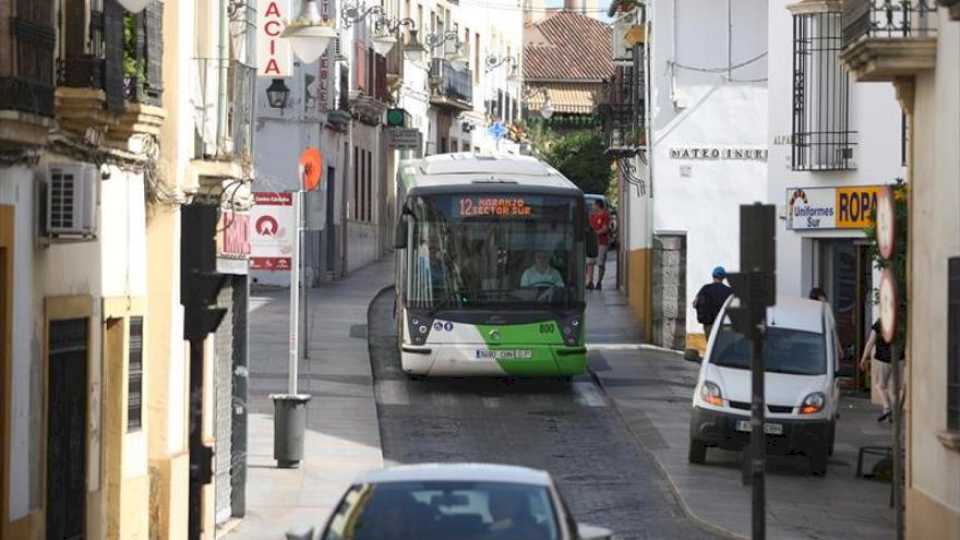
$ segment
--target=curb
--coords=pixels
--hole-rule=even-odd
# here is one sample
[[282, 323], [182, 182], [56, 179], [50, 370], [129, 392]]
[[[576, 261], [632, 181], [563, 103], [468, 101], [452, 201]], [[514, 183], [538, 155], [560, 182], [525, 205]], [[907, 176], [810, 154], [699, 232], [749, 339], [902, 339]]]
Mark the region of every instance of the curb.
[[370, 326], [371, 313], [373, 306], [380, 297], [382, 295], [388, 291], [395, 288], [395, 285], [388, 285], [376, 292], [368, 303], [366, 313], [367, 335], [367, 349], [371, 383], [370, 389], [374, 407], [377, 417], [377, 423], [379, 443], [379, 450], [381, 461], [381, 468], [388, 465], [387, 460], [384, 458], [383, 447], [384, 434], [382, 424], [380, 420], [380, 409], [377, 402], [376, 389], [376, 379], [373, 366], [371, 344], [369, 338], [370, 334], [369, 330]]
[[[679, 490], [663, 465], [654, 453], [648, 449], [627, 421], [616, 400], [608, 391], [601, 378], [588, 365], [588, 373], [607, 398], [616, 413], [641, 450], [652, 458], [661, 474], [667, 481], [673, 494], [685, 516], [697, 526], [706, 531], [731, 540], [748, 540], [749, 537], [740, 535], [700, 518], [692, 509], [680, 494]], [[678, 352], [682, 357], [682, 352], [657, 347], [649, 344], [646, 348], [668, 352]]]

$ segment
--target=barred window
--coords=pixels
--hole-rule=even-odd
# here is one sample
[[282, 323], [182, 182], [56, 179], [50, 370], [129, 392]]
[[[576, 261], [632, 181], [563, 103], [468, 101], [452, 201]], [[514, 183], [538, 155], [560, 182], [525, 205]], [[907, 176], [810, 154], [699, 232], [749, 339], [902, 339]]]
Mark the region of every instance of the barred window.
[[143, 369], [143, 317], [130, 317], [129, 343], [128, 394], [128, 403], [127, 432], [136, 431], [142, 428], [142, 391]]
[[850, 129], [850, 88], [849, 75], [839, 61], [839, 55], [843, 48], [843, 22], [842, 12], [826, 12], [794, 14], [792, 166], [793, 170], [826, 171], [855, 169], [853, 150], [856, 143], [856, 132]]
[[949, 260], [948, 277], [948, 301], [947, 358], [947, 429], [956, 432], [960, 432], [960, 257], [954, 257]]

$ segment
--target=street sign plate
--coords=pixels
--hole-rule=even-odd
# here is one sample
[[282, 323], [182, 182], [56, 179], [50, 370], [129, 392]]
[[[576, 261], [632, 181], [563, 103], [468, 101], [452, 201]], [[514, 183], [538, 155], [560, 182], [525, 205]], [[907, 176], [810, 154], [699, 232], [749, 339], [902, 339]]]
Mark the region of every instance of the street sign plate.
[[422, 135], [419, 129], [413, 128], [389, 128], [384, 131], [387, 133], [387, 146], [394, 148], [412, 148], [416, 149], [421, 147]]

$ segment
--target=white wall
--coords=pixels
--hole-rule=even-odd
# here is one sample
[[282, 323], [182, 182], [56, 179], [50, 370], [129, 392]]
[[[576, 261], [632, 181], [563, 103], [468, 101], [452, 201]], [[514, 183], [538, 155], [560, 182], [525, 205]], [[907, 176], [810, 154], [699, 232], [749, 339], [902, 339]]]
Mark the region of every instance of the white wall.
[[[762, 54], [767, 48], [767, 0], [660, 0], [653, 2], [648, 15], [652, 23], [652, 73], [649, 79], [653, 85], [652, 108], [654, 129], [662, 129], [692, 101], [685, 90], [688, 85], [696, 86], [716, 84], [725, 79], [726, 73], [709, 73], [678, 67], [683, 66], [702, 69], [726, 68]], [[767, 61], [762, 59], [731, 72], [735, 81], [751, 81], [765, 78]], [[670, 63], [679, 64], [674, 68], [670, 68]]]
[[[850, 91], [851, 129], [857, 131], [858, 143], [853, 151], [857, 168], [851, 171], [811, 172], [791, 170], [791, 146], [783, 141], [792, 134], [793, 36], [793, 17], [786, 8], [793, 0], [771, 0], [769, 4], [769, 121], [768, 140], [770, 147], [768, 166], [769, 202], [781, 208], [786, 204], [786, 189], [793, 187], [815, 187], [890, 184], [897, 177], [905, 178], [906, 170], [902, 165], [900, 143], [901, 113], [891, 83], [856, 83], [851, 80]], [[812, 253], [812, 244], [802, 240], [819, 237], [865, 237], [861, 231], [822, 231], [803, 233], [786, 229], [786, 221], [778, 219], [777, 242], [777, 288], [779, 294], [805, 296], [813, 284], [809, 258]]]
[[[88, 419], [92, 436], [88, 465], [93, 474], [99, 467], [99, 370], [97, 362], [100, 357], [100, 298], [106, 296], [146, 296], [146, 267], [144, 197], [142, 176], [112, 168], [110, 180], [100, 181], [99, 238], [94, 241], [37, 247], [35, 233], [34, 188], [37, 178], [33, 170], [23, 167], [0, 169], [0, 204], [15, 206], [15, 244], [13, 256], [13, 335], [17, 336], [12, 345], [11, 439], [4, 442], [10, 445], [10, 519], [20, 519], [40, 504], [39, 467], [44, 404], [47, 398], [42, 389], [42, 360], [44, 325], [44, 297], [86, 294], [94, 299], [94, 322], [89, 340], [90, 356], [94, 361], [90, 367], [90, 411]], [[63, 158], [44, 158], [36, 170], [45, 171], [47, 162], [65, 163]]]
[[[947, 333], [948, 308], [946, 295], [948, 258], [960, 256], [960, 215], [956, 210], [960, 201], [960, 153], [960, 99], [960, 22], [948, 20], [945, 10], [941, 9], [936, 71], [917, 76], [914, 118], [912, 209], [910, 240], [911, 245], [910, 338], [908, 361], [910, 384], [910, 463], [909, 485], [955, 513], [960, 512], [960, 454], [945, 447], [935, 435], [946, 429]], [[926, 518], [921, 508], [916, 513], [918, 521]]]
[[734, 272], [739, 266], [739, 205], [765, 200], [767, 162], [754, 160], [684, 160], [671, 157], [670, 148], [691, 147], [764, 149], [766, 139], [766, 88], [756, 85], [725, 84], [717, 87], [688, 87], [688, 93], [694, 100], [689, 108], [657, 134], [654, 149], [655, 212], [654, 229], [656, 233], [684, 231], [687, 239], [686, 293], [686, 321], [688, 334], [702, 332], [691, 304], [700, 286], [710, 281], [711, 270], [718, 264]]

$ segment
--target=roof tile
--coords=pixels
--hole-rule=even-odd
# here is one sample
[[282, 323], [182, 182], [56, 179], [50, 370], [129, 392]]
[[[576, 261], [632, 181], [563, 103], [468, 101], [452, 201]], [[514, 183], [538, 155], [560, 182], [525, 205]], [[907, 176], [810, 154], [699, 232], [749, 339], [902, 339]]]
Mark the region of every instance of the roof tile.
[[580, 80], [589, 81], [596, 81], [610, 77], [614, 71], [612, 60], [612, 31], [610, 26], [588, 16], [572, 11], [559, 11], [526, 29], [528, 36], [536, 36], [537, 40], [529, 40], [524, 49], [523, 75], [526, 80], [535, 81], [539, 80], [568, 81]]

